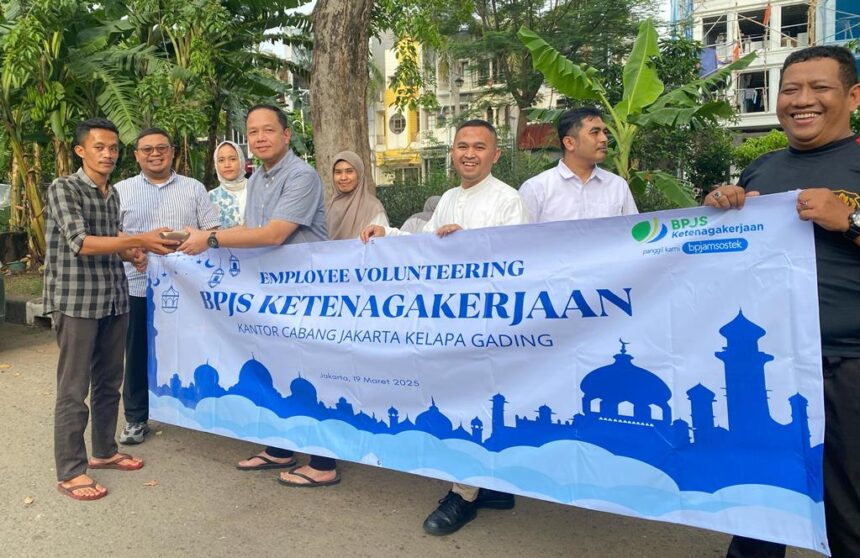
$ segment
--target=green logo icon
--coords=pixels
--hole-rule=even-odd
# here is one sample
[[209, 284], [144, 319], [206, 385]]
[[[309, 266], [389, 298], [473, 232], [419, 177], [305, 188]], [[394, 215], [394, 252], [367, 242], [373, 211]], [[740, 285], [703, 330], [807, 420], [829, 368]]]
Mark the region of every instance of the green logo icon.
[[633, 226], [630, 232], [632, 237], [639, 243], [651, 243], [659, 241], [667, 234], [668, 230], [665, 224], [661, 224], [656, 217], [650, 220], [642, 221]]

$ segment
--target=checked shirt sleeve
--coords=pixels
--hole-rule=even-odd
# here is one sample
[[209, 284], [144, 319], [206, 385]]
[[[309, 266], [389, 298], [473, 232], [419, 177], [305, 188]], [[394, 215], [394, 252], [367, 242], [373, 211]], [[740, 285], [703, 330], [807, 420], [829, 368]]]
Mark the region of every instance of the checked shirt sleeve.
[[47, 210], [54, 221], [57, 225], [60, 232], [74, 255], [78, 255], [82, 247], [84, 239], [88, 233], [82, 210], [82, 204], [79, 193], [73, 189], [66, 186], [64, 181], [56, 180], [49, 188], [47, 194]]

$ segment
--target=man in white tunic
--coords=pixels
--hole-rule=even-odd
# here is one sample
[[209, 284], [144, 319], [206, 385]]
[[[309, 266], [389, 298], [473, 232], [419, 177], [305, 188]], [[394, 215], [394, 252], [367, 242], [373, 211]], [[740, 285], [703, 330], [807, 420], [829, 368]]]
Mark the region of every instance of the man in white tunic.
[[[455, 136], [451, 155], [454, 168], [461, 180], [461, 185], [444, 193], [430, 221], [426, 223], [422, 232], [435, 233], [442, 237], [462, 229], [524, 224], [529, 222], [526, 206], [516, 190], [492, 176], [491, 171], [500, 154], [496, 131], [492, 125], [482, 120], [470, 120], [460, 125]], [[513, 495], [455, 483], [449, 493], [439, 501], [438, 507], [426, 519], [423, 526], [427, 533], [435, 535], [451, 534], [476, 517], [477, 508], [510, 509], [515, 505]], [[361, 232], [361, 239], [365, 242], [374, 237], [406, 235], [410, 233], [395, 228], [370, 225]]]
[[536, 223], [552, 221], [595, 218], [634, 214], [638, 212], [627, 182], [621, 177], [596, 166], [605, 160], [607, 154], [608, 130], [598, 110], [588, 107], [569, 110], [559, 120], [558, 131], [563, 153], [558, 165], [526, 181], [521, 187], [519, 192], [529, 210], [531, 222]]

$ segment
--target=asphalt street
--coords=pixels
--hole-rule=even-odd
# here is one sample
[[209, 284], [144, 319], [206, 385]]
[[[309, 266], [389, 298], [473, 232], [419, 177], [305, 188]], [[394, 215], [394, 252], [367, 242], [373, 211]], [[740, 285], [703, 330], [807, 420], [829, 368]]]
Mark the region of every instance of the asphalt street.
[[[105, 499], [93, 502], [77, 502], [56, 492], [52, 445], [57, 347], [51, 330], [2, 324], [0, 336], [0, 556], [5, 557], [232, 557], [464, 557], [709, 558], [724, 557], [730, 536], [703, 530], [640, 520], [519, 497], [512, 511], [481, 510], [477, 519], [452, 536], [434, 537], [424, 534], [420, 524], [448, 489], [441, 481], [350, 463], [340, 464], [342, 484], [324, 489], [287, 488], [276, 483], [276, 472], [237, 472], [235, 462], [257, 452], [257, 445], [153, 422], [155, 433], [131, 451], [145, 459], [146, 466], [137, 472], [95, 471], [92, 475], [111, 491]], [[813, 558], [819, 554], [792, 549], [789, 558]]]

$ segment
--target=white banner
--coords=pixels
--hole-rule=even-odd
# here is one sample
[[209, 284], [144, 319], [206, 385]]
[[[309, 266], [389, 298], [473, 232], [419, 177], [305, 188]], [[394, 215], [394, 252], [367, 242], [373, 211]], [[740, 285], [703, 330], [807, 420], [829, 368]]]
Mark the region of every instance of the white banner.
[[463, 231], [441, 239], [433, 235], [330, 242], [254, 250], [211, 250], [199, 257], [173, 256], [152, 259], [149, 270], [151, 416], [161, 421], [251, 441], [505, 491], [566, 504], [723, 531], [827, 552], [822, 501], [823, 413], [816, 277], [812, 225], [797, 219], [793, 193], [751, 199], [741, 212], [699, 208], [625, 217]]

